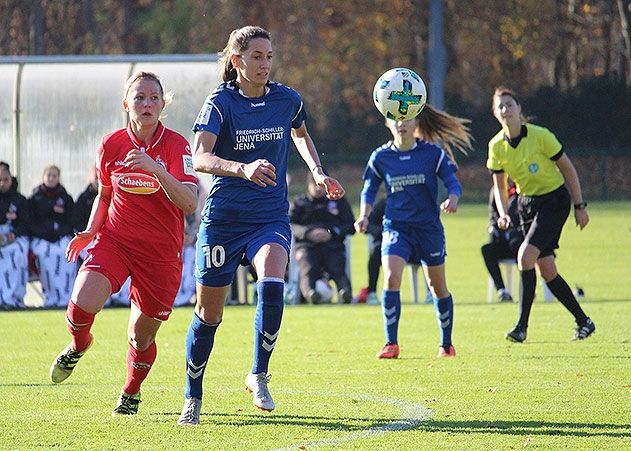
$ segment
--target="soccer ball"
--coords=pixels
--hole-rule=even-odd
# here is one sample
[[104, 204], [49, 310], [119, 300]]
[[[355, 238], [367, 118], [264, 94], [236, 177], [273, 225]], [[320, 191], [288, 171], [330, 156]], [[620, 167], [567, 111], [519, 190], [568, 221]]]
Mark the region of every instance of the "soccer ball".
[[420, 76], [410, 69], [404, 68], [393, 68], [379, 77], [373, 89], [373, 98], [375, 105], [384, 117], [397, 121], [404, 121], [413, 119], [418, 116], [426, 104], [427, 98], [426, 86]]

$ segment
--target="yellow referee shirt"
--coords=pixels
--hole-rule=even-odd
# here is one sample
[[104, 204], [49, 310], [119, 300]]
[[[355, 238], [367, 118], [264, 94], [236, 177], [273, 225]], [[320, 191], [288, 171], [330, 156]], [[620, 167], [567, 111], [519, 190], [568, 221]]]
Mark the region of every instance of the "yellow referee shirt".
[[487, 168], [493, 171], [504, 171], [515, 182], [518, 193], [528, 196], [538, 196], [552, 192], [564, 184], [564, 179], [556, 164], [551, 158], [560, 152], [562, 147], [554, 134], [544, 127], [529, 124], [525, 124], [526, 132], [522, 137], [516, 148], [512, 148], [502, 130], [489, 141]]

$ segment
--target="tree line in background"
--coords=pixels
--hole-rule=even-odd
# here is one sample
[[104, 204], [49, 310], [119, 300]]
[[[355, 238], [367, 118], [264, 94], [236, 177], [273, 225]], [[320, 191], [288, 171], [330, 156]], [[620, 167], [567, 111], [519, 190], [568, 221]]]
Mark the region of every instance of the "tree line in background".
[[[204, 53], [221, 51], [231, 30], [247, 24], [261, 25], [272, 32], [274, 48], [274, 79], [288, 84], [301, 91], [311, 117], [310, 127], [322, 150], [332, 154], [363, 156], [388, 136], [372, 103], [371, 92], [378, 75], [394, 66], [408, 66], [426, 75], [430, 0], [324, 0], [316, 2], [299, 1], [221, 0], [0, 0], [0, 55]], [[499, 128], [490, 113], [490, 98], [495, 85], [506, 84], [522, 94], [526, 112], [539, 123], [552, 128], [565, 145], [584, 148], [631, 148], [631, 73], [630, 0], [444, 0], [444, 38], [449, 60], [445, 83], [447, 111], [471, 119], [477, 149], [475, 159], [484, 157], [486, 142]]]

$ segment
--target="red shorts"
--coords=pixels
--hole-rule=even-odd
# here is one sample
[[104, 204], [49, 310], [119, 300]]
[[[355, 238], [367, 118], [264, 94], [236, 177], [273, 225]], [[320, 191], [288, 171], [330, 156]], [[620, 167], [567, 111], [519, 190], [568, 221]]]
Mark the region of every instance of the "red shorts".
[[167, 320], [171, 312], [175, 298], [179, 289], [182, 272], [182, 264], [181, 260], [173, 262], [139, 261], [110, 239], [100, 236], [94, 246], [87, 251], [88, 254], [79, 271], [93, 271], [101, 273], [110, 281], [113, 293], [118, 291], [127, 278], [131, 275], [130, 292], [130, 299], [139, 309], [143, 314], [160, 321]]

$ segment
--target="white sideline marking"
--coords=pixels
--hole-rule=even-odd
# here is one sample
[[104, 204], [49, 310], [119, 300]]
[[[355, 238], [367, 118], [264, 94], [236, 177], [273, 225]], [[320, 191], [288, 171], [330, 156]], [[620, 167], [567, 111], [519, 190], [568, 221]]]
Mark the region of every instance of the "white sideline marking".
[[372, 427], [364, 430], [352, 432], [341, 437], [324, 439], [294, 444], [280, 448], [276, 448], [270, 451], [292, 451], [303, 446], [309, 448], [321, 446], [338, 445], [343, 443], [375, 436], [379, 436], [391, 432], [413, 429], [431, 418], [433, 412], [428, 408], [422, 405], [402, 400], [371, 396], [369, 395], [329, 395], [320, 393], [292, 392], [285, 391], [285, 393], [317, 396], [324, 397], [352, 398], [372, 402], [392, 405], [401, 409], [403, 413], [401, 418], [385, 424]]

